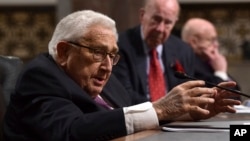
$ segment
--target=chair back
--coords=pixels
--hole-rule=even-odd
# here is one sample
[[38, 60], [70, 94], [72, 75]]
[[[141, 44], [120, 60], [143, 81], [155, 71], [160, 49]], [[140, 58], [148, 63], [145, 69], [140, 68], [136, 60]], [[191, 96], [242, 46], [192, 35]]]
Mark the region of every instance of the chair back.
[[13, 91], [14, 91], [17, 78], [22, 67], [23, 63], [20, 58], [12, 56], [1, 56], [0, 54], [0, 141], [3, 141], [2, 134], [2, 130], [4, 114], [5, 114], [6, 108], [10, 100], [10, 96], [12, 92]]
[[10, 95], [13, 90], [14, 90], [16, 81], [19, 74], [23, 65], [23, 61], [18, 57], [12, 56], [1, 56], [0, 54], [0, 81], [2, 89], [2, 92], [4, 99], [5, 104], [8, 105], [10, 99]]

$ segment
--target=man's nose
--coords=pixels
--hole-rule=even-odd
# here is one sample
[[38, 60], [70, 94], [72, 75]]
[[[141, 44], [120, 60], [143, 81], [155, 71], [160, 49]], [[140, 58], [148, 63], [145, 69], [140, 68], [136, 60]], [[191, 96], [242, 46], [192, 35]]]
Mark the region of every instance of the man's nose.
[[162, 22], [160, 22], [157, 26], [157, 30], [163, 32], [166, 28], [166, 26], [163, 20]]
[[112, 59], [108, 54], [105, 59], [102, 61], [102, 65], [105, 70], [111, 71], [113, 66], [113, 60]]

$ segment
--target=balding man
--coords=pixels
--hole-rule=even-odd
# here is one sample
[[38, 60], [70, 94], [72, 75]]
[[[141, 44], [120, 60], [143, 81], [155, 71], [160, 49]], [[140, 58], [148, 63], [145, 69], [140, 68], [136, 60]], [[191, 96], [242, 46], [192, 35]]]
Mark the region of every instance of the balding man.
[[[148, 100], [152, 101], [165, 95], [174, 87], [186, 80], [176, 78], [174, 74], [176, 70], [173, 69], [173, 65], [175, 65], [177, 60], [181, 64], [186, 73], [193, 76], [193, 67], [194, 59], [194, 54], [191, 48], [187, 47], [187, 44], [182, 41], [182, 40], [171, 34], [173, 28], [179, 17], [180, 7], [177, 0], [145, 0], [144, 5], [140, 10], [140, 25], [129, 29], [119, 35], [118, 45], [120, 50], [121, 58], [116, 66], [114, 67], [113, 72], [119, 79], [126, 88], [128, 90], [134, 92], [133, 97], [138, 96], [143, 102]], [[151, 77], [152, 71], [155, 67], [151, 63], [153, 59], [152, 52], [156, 52], [157, 60], [160, 64], [160, 68], [157, 74], [161, 74], [163, 76], [155, 76]], [[157, 91], [156, 94], [160, 94], [155, 98], [155, 87]], [[163, 78], [163, 83], [156, 80]]]
[[[200, 18], [190, 18], [184, 25], [181, 33], [182, 39], [190, 45], [193, 49], [196, 55], [195, 75], [197, 78], [211, 82], [216, 84], [225, 81], [234, 80], [227, 72], [228, 66], [226, 58], [219, 51], [219, 45], [217, 32], [215, 26], [210, 21]], [[236, 89], [238, 90], [240, 89], [238, 85], [237, 85]], [[236, 99], [240, 99], [240, 97], [236, 97]]]

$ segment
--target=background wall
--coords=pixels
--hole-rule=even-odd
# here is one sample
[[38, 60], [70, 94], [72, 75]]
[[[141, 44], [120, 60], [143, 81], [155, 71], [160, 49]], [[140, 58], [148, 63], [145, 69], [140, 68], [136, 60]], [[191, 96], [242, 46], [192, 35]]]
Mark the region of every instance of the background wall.
[[117, 23], [118, 32], [119, 31], [123, 31], [129, 27], [131, 27], [139, 23], [139, 16], [138, 11], [142, 4], [143, 0], [121, 0], [123, 1], [117, 0], [104, 0], [106, 1], [98, 0], [73, 0], [73, 9], [74, 11], [84, 9], [91, 9], [97, 11], [98, 11], [107, 15], [114, 19]]
[[46, 51], [48, 42], [50, 38], [55, 25], [55, 21], [56, 17], [55, 12], [55, 7], [50, 5], [36, 6], [0, 6], [0, 55], [11, 55], [20, 57], [25, 63], [41, 52]]

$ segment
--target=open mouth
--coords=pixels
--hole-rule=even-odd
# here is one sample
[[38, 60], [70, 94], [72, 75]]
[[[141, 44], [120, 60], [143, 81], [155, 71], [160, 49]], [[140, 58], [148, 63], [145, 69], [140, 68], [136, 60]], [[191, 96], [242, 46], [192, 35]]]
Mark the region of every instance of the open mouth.
[[94, 84], [98, 86], [100, 86], [104, 85], [106, 79], [104, 78], [99, 77], [95, 77], [94, 80]]

